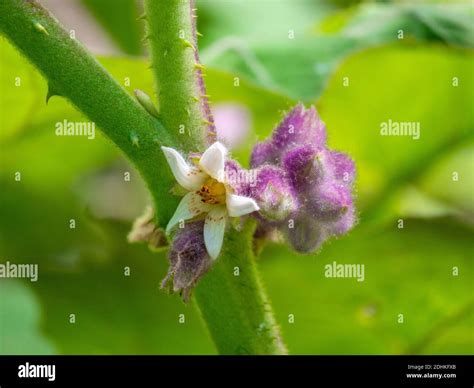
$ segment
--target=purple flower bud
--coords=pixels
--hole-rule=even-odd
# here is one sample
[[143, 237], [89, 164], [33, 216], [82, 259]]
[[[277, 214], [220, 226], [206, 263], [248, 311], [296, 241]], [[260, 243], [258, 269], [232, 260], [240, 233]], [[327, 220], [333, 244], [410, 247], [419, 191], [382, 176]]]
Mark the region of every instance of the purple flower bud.
[[205, 247], [203, 229], [204, 231], [204, 221], [198, 221], [194, 222], [186, 222], [183, 229], [178, 229], [174, 237], [168, 258], [170, 262], [170, 266], [167, 275], [161, 284], [164, 289], [171, 280], [172, 282], [172, 292], [180, 291], [185, 302], [189, 300], [190, 295], [193, 288], [201, 277], [209, 270], [212, 264], [212, 260], [209, 256]]
[[[263, 174], [256, 190], [251, 191], [251, 196], [255, 198], [261, 208], [260, 219], [263, 228], [276, 227], [283, 233], [295, 250], [302, 252], [311, 252], [319, 248], [323, 242], [332, 236], [339, 236], [351, 229], [356, 220], [352, 194], [352, 186], [355, 175], [355, 167], [353, 161], [345, 154], [329, 150], [326, 144], [326, 130], [314, 107], [306, 110], [300, 103], [290, 112], [276, 128], [270, 139], [256, 145], [252, 153], [251, 164], [253, 168], [261, 166], [262, 171], [279, 171], [272, 174]], [[266, 186], [279, 188], [280, 192], [287, 193], [293, 206], [288, 213], [281, 212], [277, 219], [285, 221], [275, 224], [272, 212], [265, 212], [266, 208], [277, 209], [282, 207], [283, 197], [265, 195]]]
[[266, 163], [270, 163], [275, 164], [277, 161], [274, 156], [275, 153], [273, 144], [270, 142], [262, 142], [256, 144], [253, 149], [250, 163], [251, 167], [255, 168], [262, 165]]
[[314, 107], [306, 110], [302, 104], [298, 104], [283, 120], [275, 129], [270, 139], [255, 146], [251, 158], [251, 167], [254, 168], [266, 163], [273, 164], [278, 164], [282, 159], [285, 153], [296, 146], [309, 145], [315, 148], [325, 146], [326, 138], [326, 133], [324, 124], [320, 119]]
[[322, 221], [329, 221], [338, 219], [347, 212], [350, 207], [352, 207], [352, 199], [350, 191], [344, 186], [331, 181], [323, 184], [314, 186], [310, 192], [311, 199], [307, 203], [308, 210], [318, 219]]
[[327, 237], [324, 233], [320, 222], [310, 217], [306, 217], [300, 212], [292, 221], [291, 227], [286, 228], [282, 231], [294, 249], [299, 252], [304, 253], [312, 252], [319, 248]]
[[320, 147], [325, 145], [326, 139], [326, 132], [324, 124], [320, 119], [314, 107], [310, 107], [307, 111], [302, 104], [298, 104], [284, 119], [280, 125], [276, 129], [272, 137], [272, 142], [276, 151], [285, 149], [286, 150], [290, 149], [297, 145], [309, 144], [315, 147]]
[[314, 167], [317, 151], [310, 145], [301, 145], [296, 147], [285, 153], [282, 157], [282, 168], [286, 171], [292, 185], [298, 193], [300, 193], [305, 190], [313, 184], [310, 180], [317, 179], [317, 172]]
[[283, 169], [273, 166], [266, 165], [255, 170], [256, 174], [256, 181], [254, 185], [250, 185], [249, 190], [249, 196], [257, 201], [260, 208], [260, 214], [266, 219], [270, 221], [283, 221], [297, 209], [297, 198]]
[[345, 154], [337, 152], [331, 152], [331, 156], [333, 160], [334, 172], [334, 177], [343, 183], [349, 186], [353, 183], [355, 176], [355, 165], [353, 161]]

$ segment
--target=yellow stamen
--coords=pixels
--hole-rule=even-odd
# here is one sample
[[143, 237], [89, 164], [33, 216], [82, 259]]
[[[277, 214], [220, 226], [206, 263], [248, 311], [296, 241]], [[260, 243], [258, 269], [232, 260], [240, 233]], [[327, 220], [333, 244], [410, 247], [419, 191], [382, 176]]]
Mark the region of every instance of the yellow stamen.
[[208, 204], [225, 204], [225, 199], [226, 190], [225, 185], [212, 178], [208, 179], [197, 193], [201, 196], [201, 202]]

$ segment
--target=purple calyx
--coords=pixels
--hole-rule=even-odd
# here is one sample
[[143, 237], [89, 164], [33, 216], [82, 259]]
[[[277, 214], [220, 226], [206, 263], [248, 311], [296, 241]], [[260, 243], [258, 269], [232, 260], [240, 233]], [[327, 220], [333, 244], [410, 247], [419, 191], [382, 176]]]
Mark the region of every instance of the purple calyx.
[[278, 229], [296, 251], [307, 253], [315, 251], [330, 237], [343, 235], [352, 228], [356, 220], [353, 198], [353, 185], [355, 174], [354, 162], [345, 154], [331, 150], [327, 147], [325, 126], [314, 107], [307, 109], [301, 103], [293, 108], [276, 128], [270, 138], [255, 145], [251, 158], [251, 167], [257, 171], [257, 184], [249, 194], [255, 198], [262, 210], [259, 215], [260, 224], [259, 233], [266, 229]]

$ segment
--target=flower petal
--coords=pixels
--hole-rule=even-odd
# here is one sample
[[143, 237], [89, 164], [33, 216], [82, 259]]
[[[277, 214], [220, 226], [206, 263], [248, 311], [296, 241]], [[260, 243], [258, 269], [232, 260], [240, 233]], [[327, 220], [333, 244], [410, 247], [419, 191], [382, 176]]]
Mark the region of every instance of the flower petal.
[[210, 210], [210, 205], [205, 204], [201, 202], [201, 197], [194, 192], [190, 192], [185, 195], [182, 199], [177, 208], [174, 214], [170, 220], [166, 228], [166, 233], [169, 233], [172, 228], [179, 222], [182, 220], [184, 221], [193, 218], [201, 213], [206, 212]]
[[254, 212], [260, 210], [259, 206], [257, 205], [256, 201], [250, 198], [233, 194], [227, 194], [226, 199], [226, 203], [227, 209], [229, 216], [233, 217], [237, 217]]
[[227, 216], [227, 209], [223, 206], [215, 206], [208, 214], [205, 221], [204, 228], [204, 240], [207, 251], [212, 259], [216, 259], [221, 251], [225, 229]]
[[225, 146], [219, 142], [215, 142], [204, 152], [200, 159], [199, 164], [200, 168], [206, 172], [210, 176], [222, 183], [224, 179], [224, 173], [225, 161], [227, 154], [227, 150]]
[[161, 147], [164, 154], [176, 180], [182, 187], [190, 191], [196, 190], [200, 188], [204, 182], [206, 178], [206, 174], [188, 165], [184, 159], [181, 154], [174, 149], [169, 147]]

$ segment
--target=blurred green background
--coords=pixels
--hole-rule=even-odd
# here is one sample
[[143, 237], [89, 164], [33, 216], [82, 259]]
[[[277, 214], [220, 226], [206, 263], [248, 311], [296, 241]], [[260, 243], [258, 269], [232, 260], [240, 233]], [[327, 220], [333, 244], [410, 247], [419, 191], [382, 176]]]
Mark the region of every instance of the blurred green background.
[[[253, 142], [266, 137], [288, 109], [298, 101], [316, 105], [327, 127], [330, 147], [349, 153], [357, 164], [357, 205], [361, 221], [350, 234], [326, 244], [320, 253], [303, 257], [276, 243], [267, 245], [257, 263], [291, 354], [474, 354], [474, 270], [473, 266], [474, 184], [474, 97], [474, 15], [472, 3], [327, 1], [285, 0], [197, 0], [201, 58], [208, 67], [206, 80], [213, 107], [232, 106], [246, 113], [249, 123], [233, 153], [246, 166]], [[97, 131], [95, 139], [55, 136], [55, 122], [87, 120], [64, 100], [55, 96], [45, 105], [46, 83], [6, 40], [1, 37], [0, 226], [0, 262], [39, 263], [39, 281], [0, 279], [0, 354], [213, 354], [217, 353], [193, 302], [185, 306], [177, 295], [169, 295], [158, 289], [168, 267], [165, 253], [151, 253], [144, 245], [130, 245], [125, 241], [132, 222], [148, 202], [147, 193], [137, 173]], [[153, 83], [143, 43], [140, 3], [129, 0], [90, 0], [65, 2], [52, 0], [43, 2], [96, 53], [104, 66], [129, 90], [139, 88], [153, 96]], [[324, 266], [331, 262], [365, 264], [365, 280], [324, 278]], [[388, 120], [420, 122], [421, 138], [380, 136], [380, 123]], [[70, 219], [76, 220], [76, 229], [69, 229]], [[15, 172], [21, 172], [21, 181], [15, 181]], [[185, 323], [179, 323], [179, 314], [185, 314]], [[123, 179], [126, 172], [131, 174], [130, 182]], [[69, 322], [70, 314], [75, 314], [75, 324]], [[123, 275], [127, 266], [131, 276]]]

